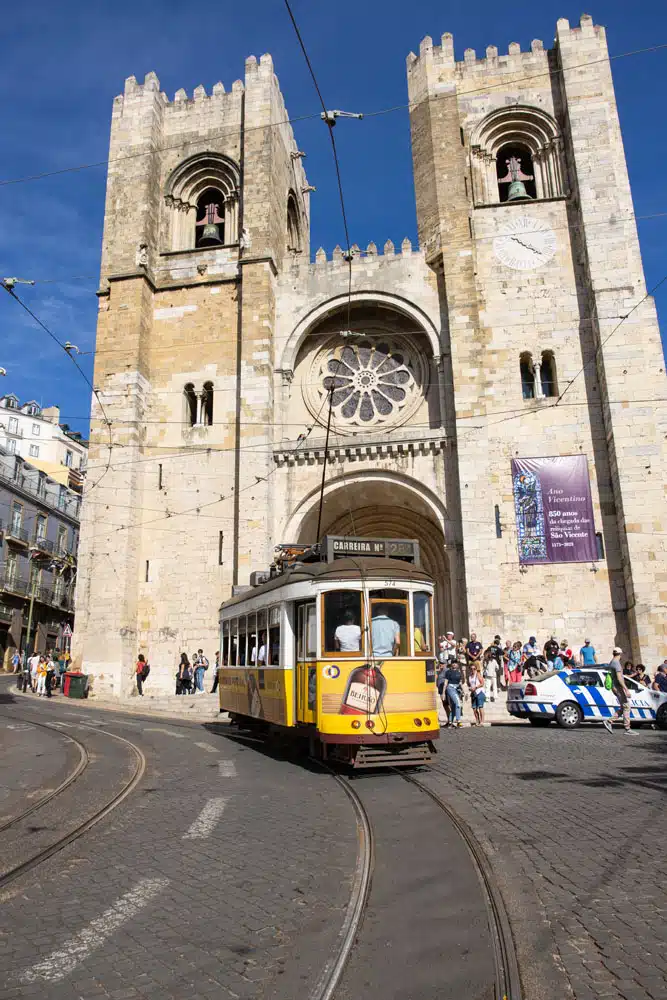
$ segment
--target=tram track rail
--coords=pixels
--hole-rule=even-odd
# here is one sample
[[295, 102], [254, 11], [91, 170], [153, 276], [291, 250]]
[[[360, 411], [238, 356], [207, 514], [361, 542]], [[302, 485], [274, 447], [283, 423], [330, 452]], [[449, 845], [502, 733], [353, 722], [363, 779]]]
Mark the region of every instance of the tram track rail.
[[465, 842], [482, 885], [488, 913], [488, 920], [496, 973], [495, 977], [494, 1000], [522, 1000], [522, 988], [518, 962], [512, 929], [503, 898], [494, 876], [486, 854], [469, 826], [443, 798], [412, 774], [396, 771], [397, 776], [421, 790], [428, 797], [445, 813]]
[[[55, 798], [76, 781], [87, 767], [89, 763], [89, 756], [85, 747], [82, 743], [69, 733], [64, 733], [55, 727], [32, 721], [28, 724], [52, 731], [56, 731], [77, 747], [79, 754], [79, 761], [73, 771], [55, 788], [41, 797], [31, 805], [16, 815], [0, 825], [0, 833], [23, 821], [29, 816]], [[6, 715], [2, 718], [11, 718]]]
[[[66, 847], [80, 838], [99, 823], [123, 802], [134, 790], [142, 779], [146, 769], [146, 758], [140, 748], [126, 738], [95, 726], [81, 722], [76, 724], [99, 734], [105, 735], [129, 747], [135, 756], [135, 767], [129, 780], [124, 783], [123, 787], [94, 812], [70, 831], [26, 860], [10, 869], [0, 876], [0, 890], [53, 856]], [[15, 825], [32, 813], [43, 807], [72, 784], [85, 770], [89, 761], [88, 753], [79, 741], [72, 737], [86, 753], [86, 764], [79, 769], [78, 773], [70, 775], [58, 788], [5, 825], [4, 829]], [[3, 714], [2, 717], [32, 725], [37, 725], [65, 736], [58, 724], [38, 723], [31, 719], [14, 715], [8, 716]]]

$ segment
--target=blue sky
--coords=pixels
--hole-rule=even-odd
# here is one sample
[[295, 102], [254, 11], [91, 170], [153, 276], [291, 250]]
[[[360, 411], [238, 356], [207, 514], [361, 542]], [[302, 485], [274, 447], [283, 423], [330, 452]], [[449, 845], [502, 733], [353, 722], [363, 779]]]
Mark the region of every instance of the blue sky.
[[[128, 0], [48, 3], [36, 0], [26, 7], [14, 6], [4, 25], [2, 147], [0, 179], [14, 178], [102, 160], [106, 158], [111, 103], [127, 76], [155, 70], [170, 99], [181, 86], [191, 93], [200, 82], [209, 90], [218, 79], [228, 87], [242, 75], [245, 56], [271, 51], [291, 116], [319, 111], [318, 106], [282, 0], [251, 0], [243, 5], [224, 0], [201, 8], [164, 0], [139, 5]], [[504, 53], [512, 40], [527, 49], [533, 37], [551, 45], [558, 17], [565, 16], [575, 25], [582, 10], [548, 0], [535, 4], [501, 4], [484, 0], [452, 9], [434, 0], [397, 0], [328, 4], [312, 0], [292, 0], [328, 106], [366, 112], [406, 104], [405, 57], [427, 33], [437, 40], [444, 31], [453, 31], [458, 59], [469, 46], [481, 53], [491, 43]], [[22, 297], [62, 340], [70, 340], [86, 351], [93, 350], [105, 185], [105, 168], [95, 168], [0, 188], [0, 275], [39, 279], [35, 288], [20, 288]], [[337, 131], [352, 242], [417, 240], [407, 110], [361, 121], [340, 122]], [[612, 64], [637, 215], [667, 212], [667, 130], [663, 129], [667, 50], [615, 60]], [[21, 399], [60, 404], [64, 420], [86, 432], [90, 390], [68, 360], [4, 292], [0, 298], [0, 365], [9, 370], [0, 391], [15, 391]], [[295, 125], [299, 146], [307, 151], [307, 176], [318, 189], [312, 200], [312, 249], [344, 242], [326, 129], [319, 120]], [[589, 9], [596, 22], [606, 25], [611, 55], [667, 42], [667, 4], [654, 0], [606, 0]], [[649, 288], [667, 272], [667, 217], [639, 222], [640, 237]], [[667, 285], [657, 300], [667, 332]], [[80, 359], [92, 376], [92, 354]]]

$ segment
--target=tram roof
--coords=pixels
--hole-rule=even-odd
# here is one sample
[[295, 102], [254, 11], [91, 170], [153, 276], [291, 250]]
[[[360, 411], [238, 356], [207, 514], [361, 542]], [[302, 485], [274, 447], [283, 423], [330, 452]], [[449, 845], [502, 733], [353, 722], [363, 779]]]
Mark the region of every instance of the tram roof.
[[410, 583], [432, 583], [431, 577], [422, 570], [409, 563], [393, 558], [361, 557], [337, 559], [332, 562], [298, 563], [287, 571], [263, 584], [252, 588], [222, 603], [221, 609], [240, 604], [248, 599], [257, 597], [293, 583], [356, 580], [386, 580], [391, 577]]

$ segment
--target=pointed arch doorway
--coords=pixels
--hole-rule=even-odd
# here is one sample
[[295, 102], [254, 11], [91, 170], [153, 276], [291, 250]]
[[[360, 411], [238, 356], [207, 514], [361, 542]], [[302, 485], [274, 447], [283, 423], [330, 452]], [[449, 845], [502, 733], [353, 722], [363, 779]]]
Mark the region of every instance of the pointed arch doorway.
[[[434, 579], [436, 629], [440, 631], [455, 627], [452, 603], [451, 576], [445, 536], [447, 521], [445, 512], [437, 499], [418, 482], [379, 474], [339, 477], [326, 483], [320, 535], [347, 535], [367, 538], [386, 537], [415, 539], [420, 543], [421, 566]], [[286, 537], [295, 542], [310, 544], [316, 541], [319, 501], [319, 489], [303, 500], [290, 519]]]

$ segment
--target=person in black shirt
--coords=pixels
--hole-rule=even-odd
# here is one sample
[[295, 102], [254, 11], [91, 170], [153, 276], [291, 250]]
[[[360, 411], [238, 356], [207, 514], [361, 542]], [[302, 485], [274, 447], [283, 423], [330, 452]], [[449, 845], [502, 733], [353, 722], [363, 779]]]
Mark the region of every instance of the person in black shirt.
[[559, 644], [553, 635], [547, 641], [544, 646], [544, 654], [548, 663], [552, 664], [554, 659], [559, 652]]

